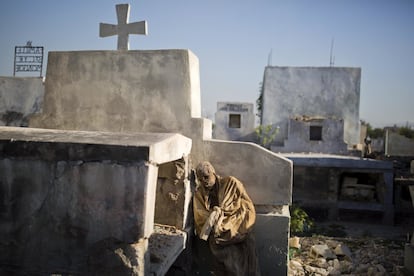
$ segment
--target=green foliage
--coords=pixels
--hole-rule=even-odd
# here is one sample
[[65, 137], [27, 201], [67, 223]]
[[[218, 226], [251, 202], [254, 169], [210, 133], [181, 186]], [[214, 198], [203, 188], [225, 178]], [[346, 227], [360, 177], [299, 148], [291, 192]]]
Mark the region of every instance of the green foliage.
[[301, 254], [301, 250], [297, 248], [290, 247], [289, 250], [289, 259], [291, 259], [296, 256]]
[[367, 136], [371, 137], [373, 139], [379, 138], [383, 138], [385, 133], [384, 129], [378, 128], [372, 128], [372, 126], [368, 123], [366, 123], [367, 127]]
[[258, 113], [256, 114], [260, 119], [262, 115], [263, 94], [263, 88], [264, 90], [263, 84], [264, 83], [260, 82], [259, 95], [258, 99], [256, 101], [256, 106]]
[[257, 127], [256, 127], [255, 131], [257, 138], [262, 146], [266, 148], [273, 142], [278, 132], [278, 129], [273, 127], [272, 125], [261, 125]]
[[400, 127], [398, 131], [399, 134], [408, 138], [413, 139], [414, 137], [414, 130], [410, 127], [408, 126], [404, 126], [406, 127]]
[[[374, 139], [379, 138], [383, 138], [385, 134], [385, 130], [382, 128], [372, 128], [372, 126], [368, 123], [364, 121], [360, 121], [367, 126], [367, 135], [372, 138]], [[397, 133], [410, 139], [414, 139], [414, 129], [407, 124], [406, 126], [402, 127], [397, 127], [395, 124], [393, 128]]]
[[292, 205], [290, 208], [291, 220], [290, 229], [291, 235], [304, 234], [305, 232], [309, 232], [312, 228], [314, 224], [313, 220], [312, 220], [304, 210], [298, 206]]

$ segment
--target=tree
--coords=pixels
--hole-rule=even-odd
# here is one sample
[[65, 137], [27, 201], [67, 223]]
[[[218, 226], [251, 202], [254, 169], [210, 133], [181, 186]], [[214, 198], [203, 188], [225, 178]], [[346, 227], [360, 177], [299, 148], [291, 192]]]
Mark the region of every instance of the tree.
[[261, 122], [262, 115], [263, 97], [263, 91], [264, 89], [263, 82], [260, 82], [259, 85], [259, 96], [256, 101], [256, 105], [257, 111], [258, 113], [256, 114], [259, 118]]
[[372, 127], [369, 123], [363, 122], [361, 123], [365, 123], [367, 127], [367, 136], [371, 137], [372, 139], [383, 138], [385, 133], [384, 129], [378, 128], [372, 128]]
[[255, 130], [257, 138], [260, 144], [261, 145], [266, 148], [270, 148], [269, 147], [273, 141], [274, 141], [279, 129], [274, 127], [272, 126], [274, 125], [259, 125]]
[[398, 133], [401, 135], [406, 137], [412, 139], [414, 138], [414, 131], [408, 124], [404, 127], [400, 127], [398, 130]]

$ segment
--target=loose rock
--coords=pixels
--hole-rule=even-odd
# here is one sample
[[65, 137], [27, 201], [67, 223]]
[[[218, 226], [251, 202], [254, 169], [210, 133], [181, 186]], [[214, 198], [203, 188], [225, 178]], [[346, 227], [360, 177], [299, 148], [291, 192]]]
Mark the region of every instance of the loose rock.
[[301, 237], [301, 250], [296, 253], [291, 259], [289, 263], [289, 276], [304, 275], [387, 275], [403, 276], [404, 254], [404, 242], [397, 242], [380, 239], [354, 238], [335, 238], [320, 236], [312, 237]]

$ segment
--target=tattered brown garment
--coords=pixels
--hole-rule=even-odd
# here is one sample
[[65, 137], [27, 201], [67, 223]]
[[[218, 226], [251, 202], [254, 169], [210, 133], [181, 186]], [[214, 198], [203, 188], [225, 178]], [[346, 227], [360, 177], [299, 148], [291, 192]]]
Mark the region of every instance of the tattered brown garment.
[[200, 185], [194, 196], [194, 215], [196, 230], [198, 235], [213, 209], [216, 204], [222, 211], [222, 215], [216, 228], [216, 231], [212, 231], [209, 239], [210, 247], [219, 268], [216, 272], [225, 275], [259, 275], [255, 246], [253, 235], [250, 234], [256, 218], [254, 206], [242, 183], [234, 177], [217, 177], [216, 184], [210, 192]]

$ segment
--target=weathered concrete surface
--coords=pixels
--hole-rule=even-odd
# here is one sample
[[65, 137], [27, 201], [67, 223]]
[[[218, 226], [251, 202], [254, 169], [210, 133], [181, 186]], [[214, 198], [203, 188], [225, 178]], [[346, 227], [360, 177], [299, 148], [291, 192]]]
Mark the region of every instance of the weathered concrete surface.
[[235, 142], [216, 140], [207, 140], [203, 143], [206, 156], [206, 160], [210, 161], [219, 175], [233, 175], [242, 181], [246, 189], [254, 204], [263, 205], [280, 205], [291, 204], [292, 196], [292, 186], [293, 166], [291, 161], [264, 148], [252, 143], [242, 142]]
[[256, 223], [254, 229], [258, 256], [262, 275], [287, 275], [288, 245], [290, 218], [288, 206], [292, 201], [293, 166], [291, 161], [264, 148], [252, 143], [223, 141], [219, 140], [204, 140], [204, 152], [206, 159], [210, 161], [219, 175], [233, 175], [242, 181], [248, 193], [256, 207]]
[[[255, 120], [254, 107], [252, 103], [226, 102], [217, 102], [217, 111], [215, 114], [215, 119], [214, 138], [223, 140], [244, 141], [254, 133], [254, 126]], [[234, 116], [239, 117], [240, 121], [239, 127], [238, 127], [230, 122], [230, 116]]]
[[154, 221], [159, 224], [173, 226], [179, 229], [185, 229], [188, 224], [189, 216], [192, 216], [188, 209], [191, 199], [191, 190], [188, 172], [190, 171], [189, 167], [188, 158], [183, 158], [175, 161], [162, 164], [159, 166], [158, 175], [155, 208], [155, 216]]
[[[144, 253], [136, 255], [141, 266], [145, 261], [146, 248], [154, 227], [155, 200], [158, 171], [157, 161], [169, 162], [189, 154], [191, 147], [191, 140], [177, 134], [123, 134], [115, 133], [0, 127], [0, 248], [0, 259], [2, 263], [19, 267], [28, 272], [42, 271], [76, 273], [88, 270], [87, 260], [90, 249], [99, 242], [111, 237], [128, 247], [129, 245]], [[170, 153], [164, 154], [169, 149]]]
[[257, 214], [256, 219], [256, 223], [254, 227], [254, 231], [256, 238], [256, 244], [259, 262], [261, 270], [261, 275], [287, 275], [288, 253], [289, 248], [288, 243], [289, 236], [290, 218], [289, 208], [286, 204], [285, 206], [279, 206], [274, 208], [274, 210], [269, 210], [269, 206], [257, 206], [256, 209]]
[[44, 93], [44, 87], [42, 78], [27, 77], [23, 78], [19, 77], [0, 77], [0, 126], [28, 126], [30, 116], [41, 111]]
[[112, 131], [115, 132], [181, 132], [189, 126], [192, 117], [200, 117], [200, 89], [197, 57], [188, 50], [159, 50], [157, 51], [89, 51], [67, 52], [49, 52], [48, 61], [48, 69], [46, 81], [44, 107], [42, 115], [30, 121], [30, 127], [58, 129]]
[[404, 253], [404, 263], [405, 273], [407, 273], [407, 275], [414, 275], [414, 244], [408, 244], [408, 242], [405, 246]]
[[[343, 120], [338, 120], [326, 118], [312, 119], [306, 120], [301, 117], [299, 118], [289, 119], [288, 123], [288, 137], [285, 141], [283, 146], [271, 146], [271, 150], [275, 152], [311, 152], [337, 154], [348, 154], [347, 145], [344, 141], [344, 125]], [[310, 140], [310, 127], [314, 126], [321, 127], [321, 140]]]
[[393, 168], [392, 162], [388, 161], [385, 161], [347, 156], [324, 154], [311, 154], [289, 153], [285, 153], [281, 156], [293, 161], [294, 165], [312, 167], [327, 167], [348, 168], [374, 170], [392, 170]]
[[385, 141], [385, 155], [392, 156], [408, 156], [414, 157], [414, 139], [410, 139], [406, 137], [394, 132], [389, 129], [386, 130]]
[[[44, 128], [118, 132], [121, 141], [133, 132], [175, 132], [180, 133], [192, 139], [191, 161], [193, 165], [203, 160], [211, 161], [222, 175], [235, 175], [245, 182], [247, 188], [261, 204], [289, 204], [291, 200], [292, 166], [289, 161], [254, 144], [205, 141], [212, 138], [212, 121], [200, 118], [200, 96], [198, 60], [189, 50], [161, 50], [159, 51], [127, 51], [50, 52], [48, 60], [48, 70], [45, 88], [45, 96], [43, 113], [29, 122], [30, 126]], [[181, 226], [185, 220], [185, 212], [171, 208], [168, 215], [164, 214], [155, 218]], [[176, 156], [176, 143], [167, 143], [154, 148], [154, 152], [159, 149], [163, 152], [171, 152], [158, 162], [164, 163], [182, 158]], [[173, 207], [173, 199], [181, 188], [168, 175], [164, 178], [173, 181], [158, 191], [165, 197], [169, 197]], [[97, 135], [84, 132], [78, 136], [81, 143], [91, 143]], [[61, 150], [59, 154], [69, 152], [69, 156], [74, 153], [78, 154], [78, 150]], [[111, 139], [102, 140], [103, 144], [111, 143]], [[118, 158], [128, 153], [128, 149], [124, 151]], [[157, 163], [155, 157], [148, 159]], [[187, 183], [183, 182], [181, 187], [185, 188]], [[155, 191], [147, 191], [155, 196]], [[254, 185], [263, 189], [254, 189]], [[269, 187], [272, 192], [266, 192]], [[178, 157], [171, 160], [171, 156]], [[181, 199], [176, 202], [182, 203]], [[136, 140], [145, 139], [141, 137]]]
[[273, 67], [267, 66], [265, 70], [263, 84], [262, 125], [274, 125], [279, 127], [280, 131], [276, 138], [275, 142], [281, 144], [287, 139], [288, 129], [288, 119], [292, 117], [305, 115], [312, 117], [323, 116], [321, 117], [344, 119], [344, 136], [343, 140], [350, 146], [359, 143], [359, 111], [361, 68], [327, 67]]
[[86, 275], [147, 275], [145, 274], [149, 269], [145, 267], [150, 263], [149, 261], [150, 257], [148, 253], [148, 242], [144, 239], [143, 239], [136, 243], [125, 243], [113, 238], [107, 238], [94, 244], [88, 249], [87, 266], [87, 271], [80, 273]]
[[[393, 163], [388, 161], [384, 161], [346, 156], [319, 154], [283, 154], [283, 156], [293, 161], [294, 166], [293, 175], [295, 183], [293, 188], [294, 202], [303, 206], [329, 210], [329, 215], [331, 219], [336, 219], [338, 214], [338, 209], [344, 209], [366, 211], [377, 211], [383, 213], [383, 223], [388, 224], [393, 224], [394, 220], [393, 190]], [[361, 183], [373, 185], [372, 188], [375, 188], [375, 201], [353, 201], [345, 198], [341, 198], [341, 186], [343, 186], [345, 177], [350, 175], [355, 177], [368, 178], [373, 183]], [[322, 203], [320, 198], [325, 198]]]
[[[84, 158], [91, 158], [102, 159], [115, 156], [119, 159], [130, 161], [131, 160], [137, 160], [137, 156], [141, 157], [145, 157], [148, 161], [159, 164], [181, 159], [184, 153], [189, 154], [192, 144], [191, 140], [179, 134], [173, 133], [120, 133], [96, 131], [81, 131], [59, 130], [30, 128], [0, 127], [0, 140], [15, 142], [38, 142], [42, 145], [48, 143], [61, 143], [79, 147], [86, 147], [93, 145], [110, 148], [118, 147], [116, 150], [108, 151], [98, 151], [92, 155], [93, 151], [89, 150], [71, 151], [66, 153], [60, 152], [62, 159], [66, 158], [73, 160]], [[31, 156], [37, 152], [30, 152]], [[38, 154], [43, 154], [39, 149]], [[12, 155], [17, 152], [11, 152]]]

